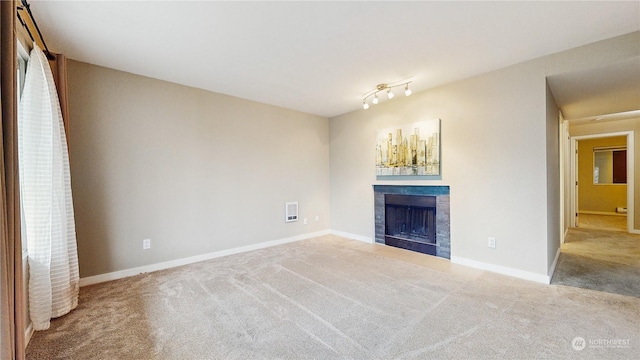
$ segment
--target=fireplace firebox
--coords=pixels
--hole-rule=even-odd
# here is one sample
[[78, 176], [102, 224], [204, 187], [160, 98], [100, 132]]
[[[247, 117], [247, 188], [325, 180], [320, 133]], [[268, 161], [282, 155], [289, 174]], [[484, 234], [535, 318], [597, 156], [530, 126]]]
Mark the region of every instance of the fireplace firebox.
[[373, 185], [375, 212], [375, 242], [449, 259], [451, 246], [450, 233], [450, 186], [434, 185]]
[[385, 244], [432, 255], [436, 255], [436, 248], [437, 244], [436, 235], [436, 196], [415, 196], [407, 195], [385, 194]]

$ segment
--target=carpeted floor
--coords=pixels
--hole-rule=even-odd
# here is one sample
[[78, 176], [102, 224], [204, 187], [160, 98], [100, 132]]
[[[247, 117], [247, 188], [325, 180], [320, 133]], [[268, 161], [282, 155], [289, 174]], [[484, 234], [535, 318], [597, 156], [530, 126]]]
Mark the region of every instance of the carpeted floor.
[[580, 229], [586, 229], [605, 230], [622, 231], [627, 232], [627, 216], [607, 215], [588, 214], [580, 213], [578, 221]]
[[640, 235], [617, 231], [571, 228], [568, 233], [564, 243], [561, 248], [561, 253], [552, 280], [552, 284], [571, 286], [625, 295], [640, 297]]
[[318, 238], [225, 257], [190, 265], [82, 288], [79, 309], [52, 322], [51, 330], [35, 333], [27, 350], [27, 359], [455, 359], [629, 359], [640, 353], [640, 298], [562, 286], [545, 285], [458, 266], [445, 260], [384, 246], [326, 236]]

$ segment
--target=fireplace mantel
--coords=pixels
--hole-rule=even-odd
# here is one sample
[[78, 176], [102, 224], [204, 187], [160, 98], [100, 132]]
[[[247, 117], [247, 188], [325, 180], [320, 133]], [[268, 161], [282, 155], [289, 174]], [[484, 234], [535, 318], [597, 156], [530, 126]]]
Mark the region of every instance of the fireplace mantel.
[[385, 195], [390, 194], [425, 196], [434, 196], [436, 200], [436, 256], [450, 259], [450, 190], [449, 186], [430, 186], [426, 185], [422, 186], [412, 185], [373, 185], [374, 192], [375, 214], [375, 239], [376, 243], [385, 244]]
[[374, 192], [379, 192], [383, 194], [393, 194], [416, 195], [427, 195], [431, 196], [446, 195], [448, 196], [450, 194], [450, 190], [449, 186], [437, 186], [421, 185], [423, 186], [415, 185], [373, 185]]

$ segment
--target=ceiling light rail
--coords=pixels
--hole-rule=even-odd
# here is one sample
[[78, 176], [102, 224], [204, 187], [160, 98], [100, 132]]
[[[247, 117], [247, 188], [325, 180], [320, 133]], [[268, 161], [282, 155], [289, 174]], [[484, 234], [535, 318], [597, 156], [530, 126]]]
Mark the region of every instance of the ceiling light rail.
[[395, 95], [392, 90], [393, 88], [400, 87], [404, 86], [405, 96], [411, 96], [412, 92], [408, 85], [413, 81], [403, 81], [389, 84], [383, 83], [377, 85], [376, 88], [368, 92], [363, 95], [363, 109], [367, 110], [370, 106], [367, 100], [372, 97], [371, 103], [375, 105], [379, 103], [378, 93], [385, 91], [388, 99], [393, 99]]

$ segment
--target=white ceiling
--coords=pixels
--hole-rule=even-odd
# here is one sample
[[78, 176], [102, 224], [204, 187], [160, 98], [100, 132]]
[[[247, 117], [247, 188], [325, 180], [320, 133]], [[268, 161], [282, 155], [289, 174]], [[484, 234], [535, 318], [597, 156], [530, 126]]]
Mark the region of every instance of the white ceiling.
[[76, 60], [309, 113], [330, 117], [361, 109], [362, 95], [380, 83], [411, 78], [414, 92], [589, 43], [640, 30], [640, 2], [586, 2], [580, 1], [556, 2], [281, 2], [89, 1], [33, 1], [29, 4], [51, 50]]
[[623, 61], [596, 68], [565, 73], [547, 77], [549, 86], [559, 107], [561, 108], [564, 118], [574, 120], [600, 117], [604, 115], [628, 113], [640, 109], [640, 56]]

